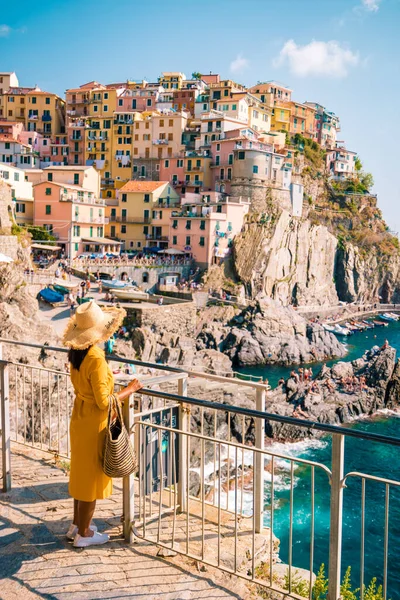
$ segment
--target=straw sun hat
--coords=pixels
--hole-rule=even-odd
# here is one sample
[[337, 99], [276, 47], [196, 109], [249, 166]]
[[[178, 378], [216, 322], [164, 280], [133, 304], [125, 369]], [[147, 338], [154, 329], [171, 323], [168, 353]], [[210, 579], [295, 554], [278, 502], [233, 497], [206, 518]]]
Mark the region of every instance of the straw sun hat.
[[101, 308], [93, 299], [88, 302], [79, 305], [76, 310], [75, 315], [71, 317], [65, 330], [63, 336], [63, 344], [74, 349], [82, 350], [98, 343], [103, 342], [110, 338], [121, 325], [126, 314], [124, 309], [116, 307], [107, 307]]

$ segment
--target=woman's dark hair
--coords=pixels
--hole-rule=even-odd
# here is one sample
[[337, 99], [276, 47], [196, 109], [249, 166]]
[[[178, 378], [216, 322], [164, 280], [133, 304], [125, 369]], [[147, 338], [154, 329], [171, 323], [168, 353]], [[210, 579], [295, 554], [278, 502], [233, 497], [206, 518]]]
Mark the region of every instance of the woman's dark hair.
[[70, 348], [68, 352], [68, 359], [73, 368], [79, 371], [82, 363], [83, 361], [90, 349], [90, 347], [85, 349], [81, 350]]

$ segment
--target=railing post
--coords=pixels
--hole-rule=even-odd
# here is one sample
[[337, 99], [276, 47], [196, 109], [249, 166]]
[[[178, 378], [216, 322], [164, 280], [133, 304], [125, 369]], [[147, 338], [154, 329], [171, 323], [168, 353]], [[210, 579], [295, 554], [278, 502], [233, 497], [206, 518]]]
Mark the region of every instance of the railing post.
[[[178, 494], [177, 503], [179, 506], [179, 511], [184, 512], [188, 509], [187, 504], [187, 495], [186, 491], [189, 484], [187, 480], [187, 454], [188, 440], [186, 435], [179, 435], [178, 454], [178, 461], [179, 479], [177, 489]], [[181, 401], [179, 408], [179, 429], [182, 431], [189, 431], [189, 415], [188, 408]], [[178, 395], [186, 397], [187, 395], [187, 377], [184, 376], [178, 380]]]
[[[135, 500], [134, 495], [134, 474], [132, 474], [127, 477], [123, 478], [123, 530], [125, 542], [132, 543], [134, 537], [132, 529], [134, 518], [134, 511], [135, 509], [134, 504]], [[134, 415], [134, 395], [132, 394], [125, 402], [123, 407], [124, 415], [124, 420], [125, 426], [130, 435], [132, 445], [134, 445], [133, 435]]]
[[[254, 471], [253, 475], [254, 481], [255, 505], [255, 533], [261, 533], [263, 526], [264, 500], [264, 455], [259, 452], [255, 452], [254, 465]], [[265, 426], [265, 420], [257, 417], [255, 425], [255, 447], [259, 450], [264, 450]], [[256, 410], [259, 411], [265, 412], [266, 392], [264, 388], [256, 388]]]
[[334, 434], [332, 437], [332, 466], [331, 489], [330, 512], [329, 564], [329, 583], [327, 600], [340, 600], [341, 568], [342, 538], [343, 496], [343, 486], [342, 484], [344, 472], [344, 435]]
[[0, 399], [1, 429], [1, 439], [2, 443], [1, 447], [2, 459], [2, 491], [7, 493], [11, 488], [11, 454], [10, 431], [9, 406], [9, 376], [7, 363], [3, 362], [0, 366], [0, 375], [1, 395]]

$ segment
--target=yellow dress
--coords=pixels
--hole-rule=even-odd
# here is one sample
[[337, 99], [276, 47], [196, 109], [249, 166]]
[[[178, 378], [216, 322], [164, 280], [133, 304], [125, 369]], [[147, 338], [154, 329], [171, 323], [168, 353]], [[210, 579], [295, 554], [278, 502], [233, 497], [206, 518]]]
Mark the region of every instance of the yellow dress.
[[88, 502], [109, 497], [112, 493], [112, 479], [105, 475], [102, 469], [102, 463], [103, 447], [107, 423], [109, 398], [113, 392], [114, 384], [113, 375], [105, 359], [104, 353], [98, 346], [92, 346], [84, 359], [78, 372], [71, 366], [71, 379], [76, 395], [70, 425], [71, 455], [69, 493], [74, 499]]

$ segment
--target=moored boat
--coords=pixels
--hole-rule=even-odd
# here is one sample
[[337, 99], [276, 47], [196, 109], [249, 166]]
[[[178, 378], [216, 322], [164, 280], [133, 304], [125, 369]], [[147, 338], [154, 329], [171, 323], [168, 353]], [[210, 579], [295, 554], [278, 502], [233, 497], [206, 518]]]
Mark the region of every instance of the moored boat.
[[334, 333], [338, 335], [340, 335], [347, 336], [351, 334], [351, 331], [345, 327], [336, 324]]
[[116, 289], [120, 289], [124, 288], [129, 285], [129, 282], [115, 279], [113, 280], [101, 280], [101, 284], [103, 289], [107, 290]]
[[64, 295], [54, 290], [49, 287], [47, 287], [41, 290], [40, 290], [38, 294], [38, 298], [52, 305], [56, 305], [64, 302]]
[[118, 299], [121, 300], [134, 301], [139, 302], [143, 301], [147, 301], [149, 297], [149, 294], [138, 289], [128, 286], [121, 289], [110, 289], [110, 293]]

